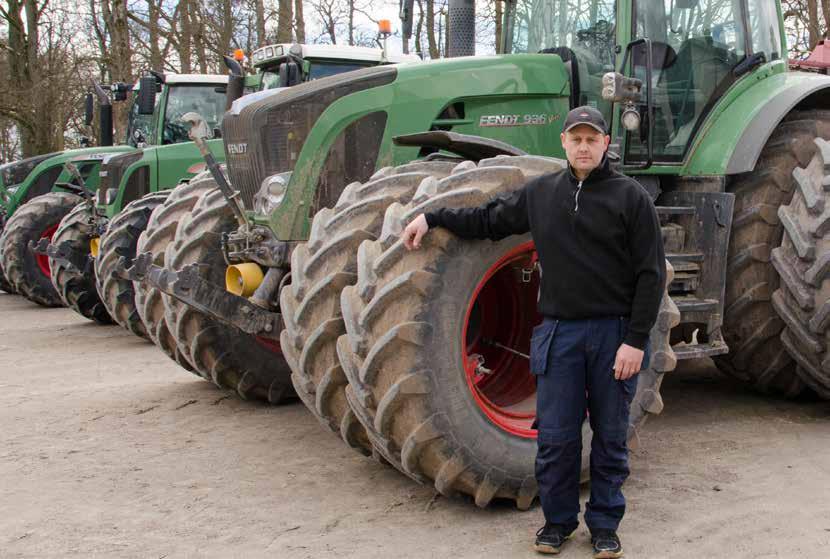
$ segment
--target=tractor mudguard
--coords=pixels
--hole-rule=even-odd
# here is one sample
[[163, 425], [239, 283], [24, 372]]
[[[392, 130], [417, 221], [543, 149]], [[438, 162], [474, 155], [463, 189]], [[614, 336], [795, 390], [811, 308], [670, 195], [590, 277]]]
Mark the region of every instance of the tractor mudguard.
[[[830, 76], [822, 79], [812, 79], [796, 82], [789, 87], [777, 92], [755, 116], [744, 129], [740, 138], [737, 143], [726, 168], [726, 174], [734, 174], [752, 171], [763, 148], [775, 128], [793, 109], [807, 101], [810, 107], [830, 107]], [[807, 99], [814, 96], [814, 99]]]
[[[793, 109], [830, 108], [830, 96], [824, 93], [830, 90], [830, 77], [803, 72], [787, 72], [783, 62], [777, 61], [767, 67], [741, 79], [723, 96], [705, 119], [692, 144], [682, 167], [673, 167], [670, 173], [685, 176], [722, 176], [748, 172], [753, 170], [764, 146], [775, 129]], [[649, 172], [659, 173], [667, 171], [667, 167], [656, 167]]]
[[475, 162], [500, 155], [520, 156], [528, 153], [505, 142], [478, 136], [457, 133], [446, 131], [431, 131], [404, 135], [393, 137], [394, 145], [434, 148], [450, 152]]

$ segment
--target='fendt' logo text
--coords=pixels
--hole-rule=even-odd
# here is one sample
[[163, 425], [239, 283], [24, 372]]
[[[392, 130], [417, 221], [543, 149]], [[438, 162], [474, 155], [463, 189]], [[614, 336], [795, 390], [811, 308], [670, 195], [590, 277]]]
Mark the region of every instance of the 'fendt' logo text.
[[228, 154], [238, 155], [245, 154], [247, 151], [247, 143], [238, 143], [234, 144], [227, 144]]
[[560, 114], [526, 114], [522, 115], [514, 114], [506, 114], [504, 115], [481, 115], [479, 122], [479, 127], [504, 127], [523, 126], [544, 125], [551, 124], [559, 120]]

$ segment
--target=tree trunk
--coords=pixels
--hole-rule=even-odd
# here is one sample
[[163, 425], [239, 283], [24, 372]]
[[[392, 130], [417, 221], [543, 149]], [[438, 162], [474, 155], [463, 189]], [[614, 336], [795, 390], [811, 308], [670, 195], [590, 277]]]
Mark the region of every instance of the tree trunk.
[[437, 59], [440, 55], [437, 42], [436, 43], [435, 24], [434, 0], [425, 0], [426, 8], [426, 17], [427, 37], [430, 59]]
[[231, 54], [234, 24], [231, 0], [222, 0], [222, 20], [220, 40], [219, 50], [222, 54], [227, 55]]
[[256, 32], [256, 42], [255, 46], [261, 46], [265, 44], [265, 13], [264, 0], [255, 0], [255, 14], [256, 22], [255, 20]]
[[181, 0], [178, 9], [180, 13], [179, 19], [180, 23], [179, 28], [179, 53], [181, 73], [192, 73], [192, 47], [194, 31], [190, 5], [193, 0]]
[[278, 9], [277, 42], [280, 43], [288, 43], [292, 42], [292, 27], [293, 19], [292, 0], [279, 0]]
[[496, 53], [502, 53], [503, 51], [502, 45], [503, 39], [503, 10], [504, 6], [502, 0], [494, 0], [495, 6], [495, 12], [494, 16], [495, 20], [495, 49]]
[[[126, 0], [113, 0], [110, 9], [110, 19], [107, 23], [109, 30], [111, 49], [111, 75], [114, 81], [122, 81], [131, 84], [134, 80], [132, 68], [132, 52], [130, 46], [130, 36], [128, 24], [128, 13]], [[125, 137], [127, 127], [129, 107], [124, 103], [113, 103], [113, 113], [114, 139], [119, 140]]]
[[298, 43], [304, 44], [306, 40], [305, 33], [305, 24], [303, 12], [303, 0], [295, 0], [295, 29], [296, 39]]
[[150, 68], [161, 71], [163, 70], [163, 63], [161, 51], [159, 47], [159, 7], [156, 3], [156, 0], [147, 0], [148, 12], [148, 26], [150, 58], [149, 60]]
[[817, 0], [807, 0], [808, 22], [808, 30], [809, 50], [811, 51], [814, 49], [820, 38], [819, 30], [818, 9]]
[[414, 34], [415, 38], [415, 53], [419, 55], [419, 56], [423, 56], [423, 52], [421, 40], [421, 36], [423, 28], [424, 18], [424, 11], [423, 4], [422, 0], [417, 0], [419, 12]]
[[347, 11], [348, 19], [348, 45], [354, 46], [354, 21], [355, 7], [354, 0], [348, 0], [348, 13]]
[[200, 5], [196, 2], [190, 2], [191, 24], [194, 30], [193, 41], [200, 73], [204, 74], [208, 72], [208, 60], [206, 42], [206, 34], [204, 18], [204, 13], [200, 12]]

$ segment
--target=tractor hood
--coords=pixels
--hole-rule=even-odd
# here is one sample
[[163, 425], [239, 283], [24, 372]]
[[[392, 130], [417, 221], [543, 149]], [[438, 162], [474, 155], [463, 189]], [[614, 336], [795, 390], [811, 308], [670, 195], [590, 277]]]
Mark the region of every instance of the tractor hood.
[[254, 216], [258, 220], [266, 217], [281, 240], [304, 239], [308, 229], [307, 220], [298, 217], [297, 208], [304, 205], [303, 214], [312, 215], [321, 208], [333, 206], [347, 183], [367, 180], [378, 167], [402, 163], [423, 156], [417, 147], [393, 146], [392, 137], [438, 130], [483, 136], [519, 147], [529, 153], [557, 155], [550, 138], [557, 139], [567, 110], [570, 85], [567, 69], [559, 56], [549, 54], [527, 55], [523, 54], [458, 58], [425, 63], [374, 67], [307, 82], [279, 92], [268, 92], [254, 99], [241, 98], [224, 117], [222, 129], [229, 176], [248, 210], [253, 210], [253, 199], [261, 189], [269, 188], [266, 178], [291, 172], [279, 209], [267, 216]]
[[245, 206], [250, 210], [253, 206], [253, 199], [263, 180], [268, 176], [293, 169], [304, 142], [320, 116], [334, 101], [355, 92], [388, 84], [395, 80], [397, 69], [391, 66], [381, 66], [350, 72], [297, 85], [285, 90], [263, 92], [262, 96], [241, 97], [222, 120], [222, 133], [230, 178], [235, 188], [239, 190]]
[[[5, 205], [6, 211], [10, 214], [20, 205], [37, 196], [50, 192], [53, 188], [56, 182], [69, 182], [70, 178], [64, 171], [64, 164], [68, 161], [75, 162], [85, 179], [89, 178], [88, 184], [89, 188], [95, 188], [98, 182], [97, 173], [98, 165], [107, 153], [132, 150], [130, 146], [107, 146], [70, 150], [49, 154], [11, 163], [10, 172], [4, 174], [3, 180], [6, 197], [0, 202]], [[23, 163], [30, 160], [34, 160], [34, 166], [30, 169], [28, 164], [19, 169], [14, 166], [18, 163]], [[7, 177], [17, 182], [10, 184], [5, 182]]]
[[44, 154], [20, 160], [13, 161], [0, 166], [0, 187], [9, 187], [17, 184], [23, 181], [26, 177], [37, 165], [43, 161], [59, 154], [61, 152], [51, 152], [53, 153]]

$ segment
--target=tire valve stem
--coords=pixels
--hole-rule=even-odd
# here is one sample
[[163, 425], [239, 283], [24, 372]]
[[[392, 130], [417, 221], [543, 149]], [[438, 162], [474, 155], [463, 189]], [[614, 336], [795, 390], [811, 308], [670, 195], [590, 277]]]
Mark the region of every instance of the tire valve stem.
[[533, 273], [539, 270], [538, 254], [535, 250], [531, 258], [530, 267], [521, 269], [522, 277], [522, 283], [529, 283], [532, 281], [532, 277]]
[[479, 354], [473, 354], [470, 356], [475, 363], [476, 363], [475, 372], [478, 375], [489, 375], [493, 373], [491, 369], [486, 368], [484, 365], [484, 357]]

